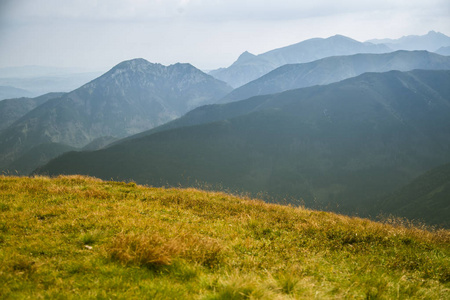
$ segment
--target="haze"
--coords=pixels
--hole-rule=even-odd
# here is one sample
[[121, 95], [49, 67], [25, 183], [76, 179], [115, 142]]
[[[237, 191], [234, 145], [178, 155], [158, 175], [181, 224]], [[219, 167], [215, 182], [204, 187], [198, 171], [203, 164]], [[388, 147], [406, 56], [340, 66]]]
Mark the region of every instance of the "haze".
[[362, 41], [375, 38], [398, 38], [405, 35], [422, 35], [433, 29], [450, 36], [450, 2], [446, 0], [395, 0], [368, 1], [346, 0], [342, 1], [318, 0], [313, 2], [286, 0], [269, 1], [245, 0], [97, 0], [62, 1], [58, 0], [1, 0], [0, 5], [0, 67], [32, 65], [67, 67], [81, 67], [94, 70], [104, 70], [124, 60], [139, 57], [166, 65], [178, 62], [188, 62], [203, 70], [229, 66], [244, 50], [257, 54], [315, 37], [327, 37], [340, 34]]

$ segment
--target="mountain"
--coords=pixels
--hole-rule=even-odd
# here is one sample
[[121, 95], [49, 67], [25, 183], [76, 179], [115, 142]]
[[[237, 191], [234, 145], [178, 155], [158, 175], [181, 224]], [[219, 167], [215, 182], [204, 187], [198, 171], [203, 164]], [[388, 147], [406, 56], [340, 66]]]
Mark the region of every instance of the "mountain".
[[86, 174], [102, 178], [125, 179], [156, 186], [195, 186], [199, 184], [209, 187], [257, 194], [269, 201], [275, 197], [290, 202], [300, 199], [308, 207], [316, 207], [350, 213], [363, 212], [371, 201], [404, 185], [428, 169], [450, 160], [450, 71], [431, 71], [417, 70], [409, 72], [368, 73], [333, 84], [293, 90], [278, 94], [254, 97], [246, 100], [220, 105], [210, 105], [196, 111], [190, 124], [195, 124], [195, 116], [214, 122], [191, 126], [165, 130], [123, 141], [100, 151], [88, 152], [71, 152], [63, 155], [37, 170], [37, 174]]
[[146, 130], [166, 122], [180, 116], [189, 110], [203, 104], [213, 103], [231, 91], [230, 87], [188, 64], [176, 64], [167, 67], [159, 64], [153, 64], [143, 59], [136, 59], [120, 63], [102, 76], [59, 98], [50, 100], [31, 111], [2, 132], [0, 136], [0, 155], [3, 159], [0, 163], [0, 168], [4, 168], [25, 152], [33, 147], [43, 143], [55, 143], [80, 148], [100, 137], [109, 136], [120, 138]]
[[437, 54], [424, 51], [396, 51], [396, 52], [381, 54], [359, 54], [348, 56], [341, 56], [329, 57], [309, 63], [299, 64], [290, 64], [280, 67], [261, 77], [234, 90], [220, 101], [227, 102], [241, 100], [257, 95], [278, 93], [287, 90], [317, 85], [328, 84], [359, 75], [366, 72], [386, 72], [391, 70], [408, 71], [415, 69], [450, 69], [450, 57], [441, 56]]
[[265, 59], [255, 55], [251, 54], [246, 51], [240, 55], [237, 61], [233, 63], [230, 67], [213, 70], [208, 73], [214, 77], [227, 83], [234, 88], [238, 87], [269, 72], [277, 67], [278, 65]]
[[27, 97], [34, 96], [32, 95], [34, 94], [29, 91], [23, 89], [17, 88], [10, 86], [0, 86], [0, 101], [6, 99], [23, 97]]
[[103, 136], [105, 137], [101, 137], [97, 138], [82, 148], [83, 151], [92, 151], [101, 149], [118, 140], [117, 139], [117, 138], [110, 136]]
[[413, 220], [417, 220], [425, 222], [429, 224], [438, 225], [450, 228], [450, 163], [437, 167], [416, 178], [408, 184], [382, 200], [377, 206], [377, 210], [386, 212], [397, 216], [404, 217]]
[[64, 93], [50, 93], [34, 98], [25, 98], [7, 99], [0, 102], [0, 131], [8, 127], [27, 113], [48, 100], [54, 98], [60, 97]]
[[450, 46], [450, 37], [447, 36], [439, 32], [431, 31], [424, 35], [421, 36], [415, 35], [404, 36], [398, 39], [375, 39], [366, 41], [375, 44], [383, 44], [394, 50], [426, 50], [432, 52], [434, 52], [440, 48]]
[[211, 71], [209, 74], [220, 80], [224, 81], [233, 87], [236, 88], [256, 79], [280, 66], [287, 64], [302, 63], [309, 62], [330, 56], [349, 55], [359, 53], [383, 53], [392, 51], [384, 45], [376, 45], [369, 43], [362, 43], [344, 36], [337, 35], [325, 39], [319, 38], [309, 39], [293, 45], [269, 51], [263, 54], [255, 55], [245, 52], [229, 67]]
[[446, 46], [448, 47], [443, 47], [439, 48], [436, 52], [438, 54], [446, 56], [450, 56], [450, 46]]

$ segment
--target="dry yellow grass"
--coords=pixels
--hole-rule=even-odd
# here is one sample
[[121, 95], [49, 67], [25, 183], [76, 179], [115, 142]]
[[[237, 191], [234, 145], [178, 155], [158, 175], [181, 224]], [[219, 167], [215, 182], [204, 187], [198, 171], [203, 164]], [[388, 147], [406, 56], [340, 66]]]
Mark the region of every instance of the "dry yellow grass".
[[31, 178], [1, 176], [0, 181], [0, 298], [71, 298], [238, 299], [306, 299], [310, 298], [331, 299], [445, 299], [450, 297], [450, 232], [446, 230], [426, 230], [407, 224], [386, 224], [324, 212], [265, 203], [261, 201], [236, 197], [228, 194], [188, 189], [164, 189], [139, 186], [133, 183], [108, 182], [84, 176], [37, 177]]

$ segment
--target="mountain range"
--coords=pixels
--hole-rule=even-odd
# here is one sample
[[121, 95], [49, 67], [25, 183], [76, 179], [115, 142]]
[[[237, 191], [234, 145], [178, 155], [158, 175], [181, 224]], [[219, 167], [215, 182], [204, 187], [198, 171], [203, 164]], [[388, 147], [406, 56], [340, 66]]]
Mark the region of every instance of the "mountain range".
[[384, 72], [392, 70], [407, 71], [415, 69], [450, 69], [450, 57], [443, 56], [425, 51], [402, 51], [380, 54], [357, 54], [349, 56], [337, 56], [325, 58], [308, 63], [298, 64], [290, 64], [280, 67], [257, 79], [234, 90], [223, 98], [220, 102], [227, 102], [246, 99], [252, 96], [266, 94], [271, 94], [293, 89], [317, 85], [321, 85], [339, 81], [345, 79], [359, 75], [366, 72]]
[[370, 40], [362, 43], [347, 37], [340, 35], [333, 36], [325, 39], [319, 38], [315, 38], [303, 41], [289, 46], [276, 49], [258, 55], [254, 55], [246, 51], [231, 66], [211, 71], [210, 74], [217, 78], [226, 82], [235, 88], [239, 87], [258, 78], [279, 67], [288, 64], [293, 64], [311, 62], [325, 57], [349, 55], [361, 53], [386, 53], [398, 50], [426, 50], [430, 52], [440, 51], [439, 54], [446, 55], [445, 47], [450, 46], [450, 37], [438, 32], [431, 31], [427, 34], [422, 36], [407, 36], [397, 39]]
[[72, 147], [81, 148], [98, 138], [108, 136], [119, 138], [134, 134], [151, 128], [164, 123], [182, 115], [189, 110], [203, 104], [213, 103], [231, 91], [230, 87], [188, 64], [176, 64], [167, 67], [159, 64], [153, 64], [141, 58], [122, 62], [100, 77], [71, 92], [64, 94], [57, 98], [51, 99], [31, 110], [0, 133], [0, 169], [5, 168], [24, 153], [32, 148], [41, 144], [60, 144]]
[[414, 35], [404, 36], [398, 39], [376, 39], [368, 40], [367, 42], [375, 44], [382, 44], [387, 46], [393, 50], [426, 50], [432, 52], [436, 51], [442, 47], [446, 47], [450, 46], [450, 37], [438, 32], [433, 31], [429, 31], [426, 35], [418, 36], [420, 35]]
[[446, 56], [450, 56], [450, 46], [446, 46], [448, 47], [443, 47], [439, 48], [436, 52], [438, 54]]
[[246, 52], [240, 55], [237, 61], [227, 68], [222, 68], [208, 73], [216, 78], [226, 82], [233, 87], [236, 88], [256, 79], [280, 66], [287, 64], [310, 62], [316, 60], [326, 57], [341, 55], [349, 55], [359, 53], [379, 53], [390, 52], [389, 48], [383, 45], [377, 45], [369, 43], [362, 43], [344, 36], [338, 35], [324, 39], [316, 38], [307, 40], [282, 48], [272, 50], [262, 54], [256, 55]]
[[134, 180], [139, 183], [154, 185], [193, 186], [220, 188], [257, 194], [269, 201], [284, 199], [292, 204], [295, 198], [306, 206], [343, 212], [364, 214], [373, 201], [399, 188], [429, 169], [450, 161], [450, 71], [434, 71], [416, 70], [407, 72], [368, 73], [333, 84], [293, 90], [277, 94], [261, 96], [227, 104], [204, 106], [185, 116], [185, 120], [191, 117], [190, 123], [198, 125], [149, 132], [121, 142], [102, 150], [91, 152], [69, 152], [51, 161], [36, 171], [40, 174], [85, 174], [107, 179]]
[[23, 97], [32, 97], [33, 95], [33, 93], [27, 90], [10, 86], [0, 86], [0, 101], [6, 99], [16, 98]]

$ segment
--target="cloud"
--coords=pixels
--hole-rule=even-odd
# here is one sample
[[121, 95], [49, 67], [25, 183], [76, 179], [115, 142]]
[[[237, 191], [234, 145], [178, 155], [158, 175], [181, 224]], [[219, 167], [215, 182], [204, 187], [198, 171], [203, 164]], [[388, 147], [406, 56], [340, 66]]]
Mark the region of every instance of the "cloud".
[[92, 65], [107, 66], [128, 58], [141, 57], [160, 63], [190, 62], [199, 67], [210, 68], [231, 64], [245, 49], [256, 54], [314, 37], [326, 37], [339, 33], [361, 41], [373, 38], [397, 38], [403, 35], [424, 34], [431, 30], [441, 31], [445, 34], [450, 35], [450, 1], [446, 0], [322, 0], [308, 1], [286, 0], [72, 0], [0, 0], [0, 66], [32, 64], [51, 65]]
[[156, 19], [173, 19], [182, 17], [186, 20], [211, 22], [264, 20], [285, 20], [355, 13], [361, 13], [377, 11], [382, 12], [387, 12], [415, 10], [425, 11], [437, 8], [448, 13], [450, 5], [448, 0], [380, 0], [376, 1], [358, 0], [343, 0], [339, 1], [331, 0], [300, 1], [296, 0], [274, 0], [270, 1], [252, 0], [117, 0], [81, 0], [73, 1], [51, 0], [6, 0], [6, 5], [14, 9], [9, 9], [9, 19], [15, 19], [41, 21], [47, 19], [56, 18], [69, 20], [114, 21], [150, 21]]

